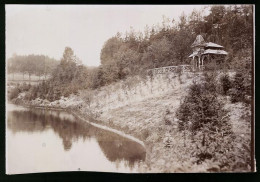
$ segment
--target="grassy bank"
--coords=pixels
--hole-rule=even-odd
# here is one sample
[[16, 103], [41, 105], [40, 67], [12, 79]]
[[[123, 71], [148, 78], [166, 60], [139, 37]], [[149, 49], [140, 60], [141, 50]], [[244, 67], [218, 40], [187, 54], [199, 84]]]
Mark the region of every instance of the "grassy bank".
[[[230, 171], [230, 169], [220, 169], [218, 161], [207, 160], [202, 163], [196, 163], [196, 158], [192, 157], [192, 152], [190, 146], [192, 146], [192, 141], [186, 136], [184, 132], [178, 130], [178, 122], [176, 118], [176, 111], [179, 107], [181, 102], [187, 93], [188, 88], [194, 80], [199, 81], [202, 75], [197, 74], [188, 73], [180, 75], [158, 75], [155, 77], [147, 77], [145, 78], [135, 77], [103, 87], [97, 90], [81, 90], [78, 95], [74, 95], [51, 102], [37, 98], [31, 101], [24, 100], [25, 93], [22, 93], [13, 101], [20, 104], [52, 108], [60, 108], [65, 109], [86, 120], [118, 130], [135, 137], [143, 141], [146, 147], [146, 160], [140, 169], [140, 172], [195, 172]], [[250, 161], [250, 139], [251, 135], [250, 130], [250, 108], [241, 103], [231, 103], [229, 97], [219, 97], [225, 104], [226, 109], [230, 110], [230, 117], [232, 125], [232, 129], [235, 134], [235, 145], [237, 149], [236, 153], [237, 161]], [[237, 167], [238, 170], [247, 171], [250, 167], [246, 168], [242, 165]]]

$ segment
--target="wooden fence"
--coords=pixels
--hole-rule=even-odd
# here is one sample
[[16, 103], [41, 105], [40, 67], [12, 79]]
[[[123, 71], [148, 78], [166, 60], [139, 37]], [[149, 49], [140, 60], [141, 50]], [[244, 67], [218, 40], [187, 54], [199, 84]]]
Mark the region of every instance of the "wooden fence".
[[173, 73], [178, 73], [191, 72], [193, 71], [193, 67], [190, 65], [180, 65], [178, 66], [173, 66], [163, 67], [151, 69], [147, 70], [148, 74], [154, 74], [152, 75], [160, 74], [164, 74], [172, 72]]

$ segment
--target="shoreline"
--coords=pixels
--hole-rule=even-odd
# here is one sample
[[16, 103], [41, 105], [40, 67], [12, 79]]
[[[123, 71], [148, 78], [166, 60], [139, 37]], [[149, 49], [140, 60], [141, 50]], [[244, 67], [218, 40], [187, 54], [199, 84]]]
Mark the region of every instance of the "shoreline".
[[[44, 109], [49, 110], [60, 111], [64, 111], [70, 114], [71, 114], [76, 118], [89, 124], [97, 128], [111, 132], [112, 132], [121, 136], [122, 137], [126, 138], [135, 142], [141, 145], [145, 148], [146, 148], [146, 146], [144, 142], [136, 137], [126, 133], [125, 131], [112, 128], [111, 126], [104, 125], [105, 122], [100, 122], [102, 121], [97, 122], [93, 122], [98, 120], [94, 119], [89, 116], [84, 117], [80, 112], [74, 109], [76, 111], [73, 111], [73, 109], [67, 108], [58, 107], [42, 106], [30, 105], [18, 103], [15, 103], [8, 101], [13, 104], [22, 106], [28, 108]], [[103, 123], [103, 125], [102, 125], [98, 123]], [[91, 120], [93, 120], [92, 121], [88, 121]]]
[[[181, 170], [184, 167], [180, 164], [174, 165], [179, 162], [178, 156], [170, 156], [168, 155], [170, 151], [166, 146], [166, 139], [170, 137], [175, 138], [176, 134], [179, 135], [175, 128], [170, 135], [170, 129], [164, 124], [165, 109], [170, 107], [174, 116], [174, 110], [178, 107], [180, 99], [188, 85], [189, 85], [192, 79], [188, 74], [183, 74], [180, 80], [178, 77], [173, 77], [171, 82], [167, 82], [163, 85], [165, 90], [161, 90], [162, 86], [157, 88], [155, 85], [163, 80], [168, 78], [159, 76], [151, 82], [145, 85], [139, 84], [140, 94], [138, 91], [139, 96], [143, 96], [142, 93], [147, 93], [149, 96], [142, 99], [137, 99], [133, 102], [127, 102], [120, 105], [120, 100], [113, 100], [112, 104], [118, 105], [116, 108], [106, 108], [108, 104], [110, 105], [111, 99], [106, 101], [105, 104], [100, 106], [96, 104], [102, 102], [103, 97], [102, 92], [96, 97], [97, 101], [90, 107], [86, 103], [82, 102], [82, 95], [50, 102], [38, 98], [28, 101], [24, 99], [24, 94], [20, 93], [18, 97], [12, 100], [12, 103], [28, 107], [46, 109], [63, 110], [71, 114], [77, 118], [102, 129], [104, 129], [129, 139], [145, 147], [146, 154], [146, 158], [139, 171], [146, 172], [154, 172], [158, 173], [167, 172], [185, 172]], [[186, 82], [182, 84], [181, 79]], [[134, 98], [135, 94], [131, 93]], [[178, 101], [173, 103], [172, 100]], [[120, 96], [120, 91], [117, 90], [119, 94]], [[123, 99], [129, 99], [128, 97]]]

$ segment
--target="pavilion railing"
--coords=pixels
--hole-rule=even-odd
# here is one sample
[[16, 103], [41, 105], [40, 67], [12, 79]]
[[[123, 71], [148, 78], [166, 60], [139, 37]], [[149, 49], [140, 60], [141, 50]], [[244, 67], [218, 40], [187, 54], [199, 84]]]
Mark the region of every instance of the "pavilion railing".
[[175, 66], [161, 67], [147, 70], [147, 71], [150, 75], [152, 73], [153, 75], [160, 74], [173, 73], [177, 73], [182, 72], [180, 73], [188, 72], [192, 72], [193, 70], [193, 66], [189, 65], [177, 65], [179, 66]]

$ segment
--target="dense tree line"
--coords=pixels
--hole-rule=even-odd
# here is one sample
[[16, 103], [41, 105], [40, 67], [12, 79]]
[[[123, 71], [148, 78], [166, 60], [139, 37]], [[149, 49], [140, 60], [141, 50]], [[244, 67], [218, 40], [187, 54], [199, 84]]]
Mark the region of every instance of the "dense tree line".
[[50, 100], [51, 101], [55, 100], [60, 99], [61, 95], [66, 97], [73, 93], [76, 94], [79, 89], [85, 89], [90, 85], [87, 85], [87, 81], [88, 75], [87, 68], [81, 64], [78, 64], [79, 60], [78, 59], [74, 54], [73, 50], [71, 48], [67, 47], [66, 47], [62, 58], [59, 65], [55, 66], [57, 67], [52, 71], [51, 78], [46, 81], [43, 82], [38, 85], [31, 87], [30, 92], [28, 92], [26, 96], [28, 100], [34, 99], [38, 97], [44, 99]]
[[[146, 74], [146, 70], [151, 68], [191, 63], [188, 56], [192, 51], [190, 47], [198, 34], [201, 34], [208, 41], [214, 42], [224, 46], [229, 54], [227, 58], [227, 67], [244, 73], [246, 71], [247, 75], [251, 75], [251, 54], [253, 39], [253, 17], [252, 6], [240, 5], [242, 6], [211, 6], [210, 12], [207, 16], [203, 16], [199, 11], [194, 11], [189, 15], [182, 14], [178, 23], [174, 20], [164, 17], [162, 23], [152, 27], [146, 26], [143, 32], [137, 32], [132, 28], [123, 36], [120, 32], [105, 42], [100, 54], [101, 66], [91, 69], [77, 63], [78, 59], [74, 54], [72, 49], [68, 47], [65, 49], [63, 57], [58, 66], [49, 66], [55, 69], [42, 69], [53, 63], [57, 63], [47, 58], [50, 62], [46, 64], [46, 57], [30, 55], [28, 56], [17, 56], [8, 61], [8, 69], [11, 72], [17, 71], [30, 74], [34, 73], [39, 75], [47, 73], [42, 70], [51, 72], [51, 79], [35, 87], [29, 98], [34, 98], [37, 96], [46, 97], [51, 100], [57, 99], [61, 96], [67, 96], [72, 93], [76, 93], [80, 89], [95, 89], [119, 80], [122, 80], [129, 76]], [[19, 63], [12, 64], [15, 60]], [[26, 64], [17, 64], [24, 62]]]
[[[26, 92], [26, 99], [31, 100], [37, 98], [46, 99], [50, 101], [59, 100], [62, 96], [66, 97], [72, 94], [77, 94], [79, 89], [95, 88], [97, 84], [101, 84], [97, 80], [100, 73], [99, 71], [101, 67], [98, 69], [92, 69], [78, 63], [82, 62], [76, 57], [73, 51], [70, 47], [66, 47], [64, 51], [63, 56], [56, 66], [49, 69], [50, 77], [46, 80], [43, 81], [37, 85], [32, 86], [32, 85], [24, 83], [19, 85], [13, 89], [9, 95], [9, 98], [12, 99], [17, 97], [20, 92]], [[32, 66], [26, 69], [33, 68], [37, 70], [36, 65], [34, 64], [35, 67]], [[25, 57], [25, 64], [26, 62], [30, 56]], [[37, 63], [37, 61], [31, 61], [33, 63]], [[22, 62], [20, 58], [18, 60]], [[34, 59], [29, 59], [30, 61]]]
[[252, 6], [240, 5], [242, 6], [211, 6], [209, 15], [204, 16], [198, 11], [193, 11], [189, 16], [181, 15], [179, 23], [164, 17], [161, 25], [154, 26], [150, 27], [146, 26], [144, 32], [136, 32], [131, 28], [130, 32], [126, 32], [124, 37], [119, 33], [105, 42], [100, 55], [102, 64], [99, 69], [98, 79], [102, 79], [99, 86], [103, 86], [119, 79], [123, 79], [129, 75], [134, 75], [143, 73], [150, 68], [191, 63], [188, 56], [192, 51], [190, 47], [198, 34], [200, 34], [208, 41], [214, 42], [224, 46], [229, 54], [227, 58], [227, 68], [238, 69], [246, 67], [251, 70], [251, 53], [253, 41], [253, 23]]
[[45, 75], [50, 75], [59, 63], [58, 61], [52, 58], [47, 57], [49, 56], [39, 55], [28, 55], [24, 56], [20, 55], [13, 55], [12, 57], [8, 59], [7, 64], [7, 69], [9, 74], [22, 73], [23, 75], [28, 74], [30, 79], [31, 75], [34, 75], [41, 76]]

